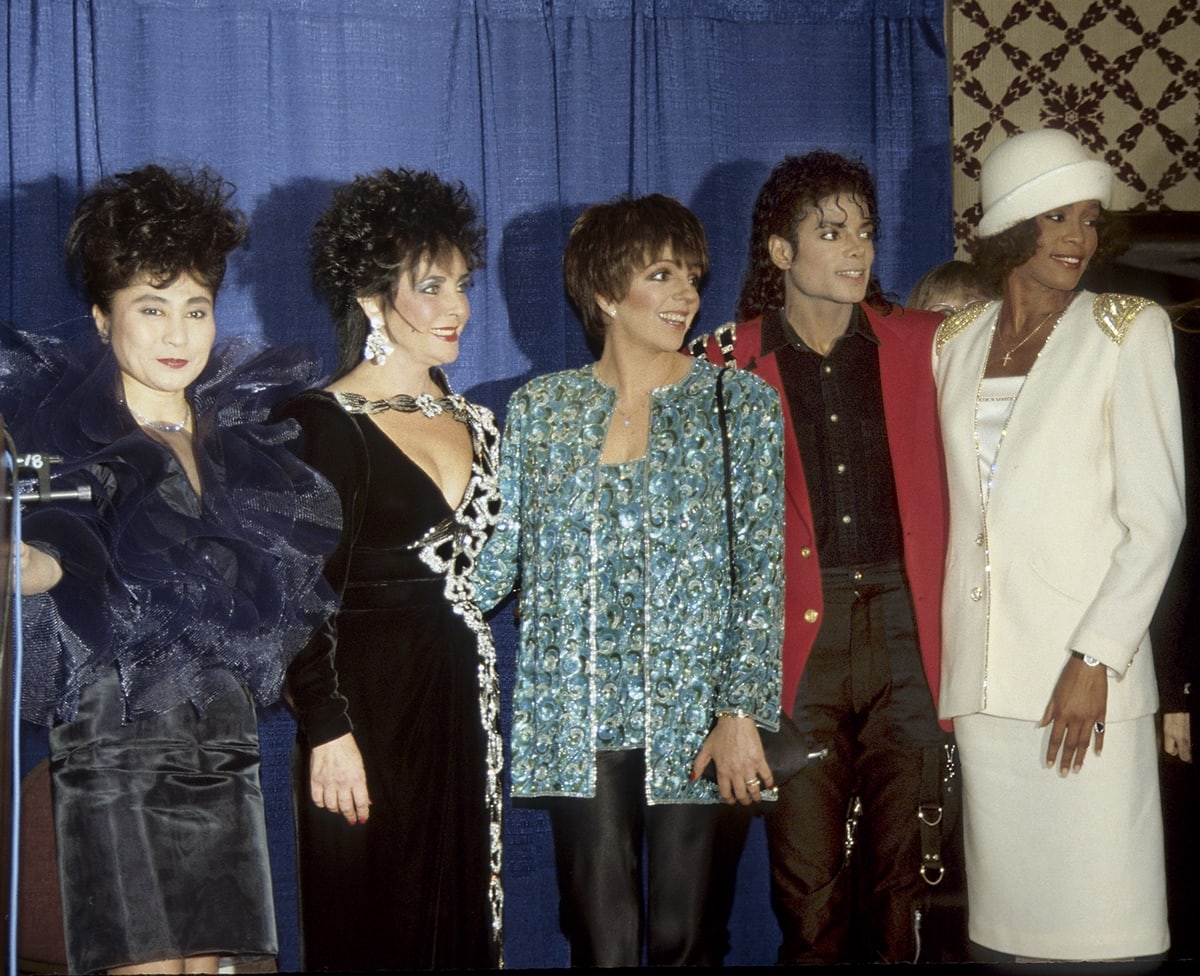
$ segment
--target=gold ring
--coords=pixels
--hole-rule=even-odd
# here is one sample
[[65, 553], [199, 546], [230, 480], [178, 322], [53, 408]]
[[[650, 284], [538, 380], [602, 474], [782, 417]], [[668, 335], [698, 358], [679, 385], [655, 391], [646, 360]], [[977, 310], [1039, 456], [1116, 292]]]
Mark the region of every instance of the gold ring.
[[744, 782], [747, 787], [754, 788], [761, 786], [761, 780], [759, 777], [755, 777]]

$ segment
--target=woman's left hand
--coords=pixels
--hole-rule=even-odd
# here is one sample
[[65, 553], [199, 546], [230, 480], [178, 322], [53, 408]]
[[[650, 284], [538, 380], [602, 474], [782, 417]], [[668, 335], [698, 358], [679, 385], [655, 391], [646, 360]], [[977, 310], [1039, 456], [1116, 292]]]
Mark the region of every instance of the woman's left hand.
[[737, 802], [747, 805], [761, 800], [761, 790], [774, 788], [770, 769], [766, 762], [757, 726], [752, 718], [729, 715], [722, 715], [706, 739], [693, 764], [692, 780], [700, 778], [711, 760], [716, 762], [717, 782], [722, 799], [729, 804]]
[[1046, 767], [1053, 767], [1058, 757], [1061, 745], [1060, 775], [1065, 777], [1073, 770], [1077, 773], [1081, 769], [1094, 731], [1095, 735], [1094, 751], [1097, 756], [1101, 754], [1104, 736], [1103, 727], [1106, 713], [1108, 680], [1107, 669], [1103, 664], [1090, 666], [1081, 659], [1071, 655], [1061, 673], [1039, 726], [1052, 725], [1046, 757]]

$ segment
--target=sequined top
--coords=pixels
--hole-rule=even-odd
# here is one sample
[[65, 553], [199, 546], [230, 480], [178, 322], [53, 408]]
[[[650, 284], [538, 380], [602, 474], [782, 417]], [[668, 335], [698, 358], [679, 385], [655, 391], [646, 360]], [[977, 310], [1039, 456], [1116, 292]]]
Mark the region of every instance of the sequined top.
[[[696, 361], [681, 381], [652, 391], [648, 446], [641, 473], [644, 601], [641, 658], [645, 710], [646, 796], [651, 803], [716, 800], [715, 785], [689, 781], [690, 768], [719, 710], [743, 710], [765, 728], [777, 728], [781, 688], [783, 499], [782, 420], [778, 395], [757, 376], [728, 370], [724, 387], [728, 415], [735, 552], [732, 581], [728, 553], [721, 436], [716, 405], [718, 367]], [[477, 599], [485, 608], [501, 600], [520, 577], [521, 638], [513, 706], [511, 778], [514, 797], [594, 794], [598, 684], [596, 648], [606, 608], [599, 603], [598, 462], [617, 394], [589, 367], [540, 377], [518, 390], [510, 400], [501, 452], [502, 514], [476, 568]]]
[[604, 609], [597, 621], [595, 669], [597, 676], [597, 750], [618, 750], [644, 747], [644, 721], [645, 701], [641, 655], [644, 644], [644, 611], [645, 607], [643, 509], [644, 460], [599, 465], [596, 529], [601, 562], [597, 569], [597, 604]]

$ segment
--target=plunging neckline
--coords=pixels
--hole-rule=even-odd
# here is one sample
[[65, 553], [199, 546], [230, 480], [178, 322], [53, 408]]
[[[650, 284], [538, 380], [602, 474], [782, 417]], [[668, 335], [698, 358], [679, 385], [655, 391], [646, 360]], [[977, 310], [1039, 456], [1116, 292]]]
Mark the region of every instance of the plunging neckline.
[[474, 470], [476, 455], [476, 447], [475, 440], [470, 424], [465, 424], [471, 447], [471, 473], [457, 503], [452, 503], [431, 473], [388, 435], [371, 414], [350, 414], [351, 417], [361, 416], [368, 421], [372, 429], [393, 450], [424, 478], [444, 504], [450, 518], [456, 516], [468, 501], [475, 474]]

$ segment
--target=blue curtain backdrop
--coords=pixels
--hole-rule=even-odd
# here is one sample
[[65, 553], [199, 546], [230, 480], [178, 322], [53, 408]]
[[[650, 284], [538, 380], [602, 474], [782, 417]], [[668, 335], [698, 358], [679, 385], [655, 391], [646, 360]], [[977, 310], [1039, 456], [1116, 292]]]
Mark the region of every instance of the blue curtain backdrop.
[[[248, 246], [235, 257], [217, 310], [220, 329], [281, 343], [310, 342], [331, 362], [331, 325], [308, 287], [304, 242], [333, 185], [383, 165], [428, 168], [464, 181], [476, 196], [489, 226], [488, 265], [472, 294], [473, 314], [452, 379], [458, 389], [502, 412], [511, 390], [532, 375], [584, 363], [590, 355], [561, 286], [560, 257], [566, 231], [583, 206], [622, 193], [666, 192], [693, 207], [709, 233], [714, 263], [697, 328], [706, 331], [730, 317], [744, 268], [750, 206], [759, 185], [780, 157], [822, 146], [864, 158], [878, 176], [882, 231], [876, 269], [886, 289], [902, 297], [921, 272], [952, 255], [947, 71], [941, 0], [8, 0], [4, 19], [0, 229], [0, 317], [30, 329], [77, 321], [86, 309], [62, 267], [61, 242], [79, 191], [100, 176], [148, 162], [209, 164], [235, 183], [251, 224]], [[537, 810], [509, 810], [506, 826], [507, 962], [515, 967], [564, 965], [568, 955], [557, 928], [555, 887], [547, 824]], [[287, 762], [293, 726], [278, 708], [263, 716], [264, 780], [270, 811], [283, 970], [298, 967]], [[740, 872], [729, 963], [772, 963], [778, 933], [769, 909], [764, 847], [759, 823]], [[508, 613], [495, 618], [508, 704], [515, 641]], [[34, 762], [45, 739], [33, 733], [24, 760]]]

